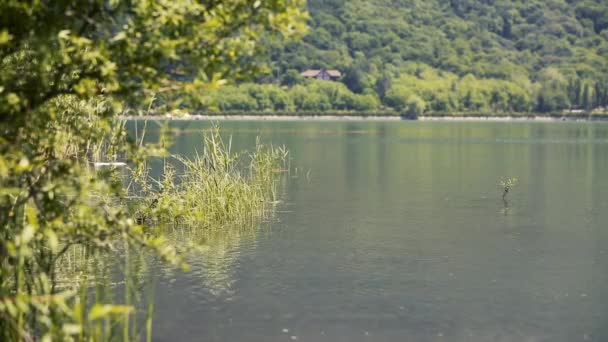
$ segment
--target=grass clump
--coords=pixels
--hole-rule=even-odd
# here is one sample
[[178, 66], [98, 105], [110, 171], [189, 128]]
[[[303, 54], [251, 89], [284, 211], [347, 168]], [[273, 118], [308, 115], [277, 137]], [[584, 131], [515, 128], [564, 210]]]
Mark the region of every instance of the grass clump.
[[142, 190], [139, 197], [143, 198], [138, 214], [139, 220], [159, 224], [184, 224], [207, 228], [220, 228], [233, 225], [252, 225], [259, 219], [265, 217], [271, 206], [277, 202], [277, 173], [284, 172], [289, 153], [282, 147], [261, 144], [258, 138], [254, 152], [232, 152], [231, 141], [226, 142], [221, 138], [219, 129], [214, 128], [203, 136], [204, 150], [192, 159], [180, 156], [172, 156], [169, 161], [165, 161], [161, 180], [151, 180], [146, 171], [137, 174], [141, 175], [135, 180]]

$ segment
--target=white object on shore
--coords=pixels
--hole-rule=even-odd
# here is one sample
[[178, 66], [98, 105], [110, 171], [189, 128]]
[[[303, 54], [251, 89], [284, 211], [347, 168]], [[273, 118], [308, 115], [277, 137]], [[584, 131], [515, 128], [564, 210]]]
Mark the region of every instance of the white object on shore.
[[123, 162], [95, 162], [94, 165], [96, 168], [101, 167], [111, 166], [112, 167], [123, 167], [127, 166], [127, 164]]

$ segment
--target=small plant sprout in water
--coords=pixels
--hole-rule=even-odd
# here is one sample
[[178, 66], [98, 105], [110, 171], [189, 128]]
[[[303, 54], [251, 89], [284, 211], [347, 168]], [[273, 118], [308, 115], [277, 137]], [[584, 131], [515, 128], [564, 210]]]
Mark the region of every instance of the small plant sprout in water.
[[503, 190], [502, 198], [505, 202], [506, 200], [508, 195], [511, 189], [517, 185], [519, 181], [517, 178], [511, 177], [502, 177], [499, 183]]

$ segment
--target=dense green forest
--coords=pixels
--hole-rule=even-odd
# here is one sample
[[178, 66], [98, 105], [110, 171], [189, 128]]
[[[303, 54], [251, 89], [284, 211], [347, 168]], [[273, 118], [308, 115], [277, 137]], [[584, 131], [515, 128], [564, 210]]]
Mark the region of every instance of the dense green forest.
[[[234, 85], [212, 94], [212, 103], [198, 108], [227, 111], [323, 111], [332, 110], [371, 111], [384, 109], [415, 113], [460, 112], [560, 112], [564, 110], [593, 110], [608, 106], [608, 0], [308, 0], [309, 31], [303, 39], [288, 41], [274, 39], [270, 34], [263, 39], [270, 66], [267, 74], [248, 84]], [[304, 80], [298, 76], [301, 71], [320, 68], [340, 70], [344, 75], [337, 84], [319, 84], [328, 82]]]

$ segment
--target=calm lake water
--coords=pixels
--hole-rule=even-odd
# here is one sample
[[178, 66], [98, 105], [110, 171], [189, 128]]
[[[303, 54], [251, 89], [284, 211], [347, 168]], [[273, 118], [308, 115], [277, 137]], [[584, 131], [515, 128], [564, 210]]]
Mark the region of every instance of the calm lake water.
[[[155, 294], [154, 341], [608, 341], [608, 123], [325, 122], [221, 122], [224, 132], [232, 135], [237, 149], [253, 146], [257, 134], [267, 142], [285, 145], [291, 151], [293, 172], [285, 179], [284, 200], [270, 226], [251, 232], [216, 237], [206, 250], [192, 259], [193, 269], [188, 274], [154, 265], [159, 278]], [[201, 148], [201, 130], [210, 126], [205, 122], [183, 122], [172, 125], [181, 130], [174, 142], [174, 152], [190, 155]], [[504, 205], [498, 183], [502, 176], [518, 177], [520, 182]]]

